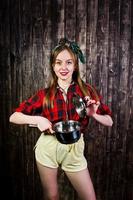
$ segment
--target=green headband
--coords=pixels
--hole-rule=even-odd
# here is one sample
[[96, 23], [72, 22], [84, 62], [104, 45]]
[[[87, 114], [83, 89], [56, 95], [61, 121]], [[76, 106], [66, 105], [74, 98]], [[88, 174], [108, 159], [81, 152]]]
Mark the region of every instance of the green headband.
[[64, 38], [60, 39], [58, 46], [55, 47], [54, 49], [55, 49], [60, 46], [65, 46], [65, 45], [69, 47], [72, 51], [75, 55], [76, 54], [79, 59], [80, 59], [81, 63], [85, 64], [85, 59], [83, 54], [80, 48], [76, 42], [71, 41], [67, 40], [69, 39]]

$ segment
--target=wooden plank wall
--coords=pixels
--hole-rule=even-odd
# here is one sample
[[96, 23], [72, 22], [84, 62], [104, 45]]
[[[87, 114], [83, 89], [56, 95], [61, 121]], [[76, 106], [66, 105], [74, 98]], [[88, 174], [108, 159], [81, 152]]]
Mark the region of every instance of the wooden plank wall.
[[[86, 147], [85, 154], [88, 162], [88, 166], [93, 181], [97, 196], [97, 200], [129, 200], [133, 199], [133, 131], [133, 114], [132, 110], [133, 102], [133, 20], [133, 0], [41, 0], [1, 0], [0, 13], [0, 104], [1, 108], [0, 117], [0, 173], [2, 185], [2, 192], [5, 197], [9, 197], [13, 200], [40, 200], [42, 193], [40, 181], [36, 167], [33, 148], [40, 134], [38, 130], [30, 128], [26, 126], [19, 126], [8, 123], [9, 117], [15, 107], [21, 102], [33, 94], [38, 89], [46, 86], [49, 78], [49, 55], [51, 50], [55, 45], [59, 38], [66, 36], [70, 39], [75, 40], [79, 43], [86, 57], [86, 64], [80, 66], [81, 73], [84, 80], [96, 86], [104, 98], [104, 102], [108, 104], [112, 110], [114, 123], [112, 128], [103, 127], [91, 120], [88, 132], [85, 136]], [[59, 171], [59, 183], [61, 200], [77, 200], [78, 198], [74, 190], [62, 171]]]

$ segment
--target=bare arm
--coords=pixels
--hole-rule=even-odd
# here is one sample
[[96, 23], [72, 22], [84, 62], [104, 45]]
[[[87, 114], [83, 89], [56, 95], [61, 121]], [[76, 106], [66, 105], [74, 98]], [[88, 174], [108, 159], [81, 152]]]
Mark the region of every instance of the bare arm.
[[36, 126], [37, 126], [40, 131], [44, 131], [48, 129], [49, 129], [51, 133], [52, 131], [52, 124], [48, 119], [41, 116], [33, 116], [24, 114], [20, 112], [15, 112], [10, 116], [9, 121], [12, 123], [19, 124], [23, 125], [21, 124], [32, 124]]
[[107, 114], [103, 115], [99, 114], [97, 114], [97, 110], [100, 104], [99, 100], [98, 102], [94, 101], [96, 100], [86, 99], [87, 103], [87, 107], [86, 109], [87, 115], [92, 117], [100, 123], [106, 126], [111, 126], [113, 125], [113, 121], [111, 117]]
[[108, 115], [101, 115], [96, 113], [91, 116], [100, 123], [104, 125], [105, 126], [112, 126], [113, 124], [112, 118]]
[[9, 120], [11, 123], [20, 124], [32, 124], [36, 125], [37, 123], [37, 116], [34, 116], [26, 115], [20, 112], [15, 112], [10, 116]]

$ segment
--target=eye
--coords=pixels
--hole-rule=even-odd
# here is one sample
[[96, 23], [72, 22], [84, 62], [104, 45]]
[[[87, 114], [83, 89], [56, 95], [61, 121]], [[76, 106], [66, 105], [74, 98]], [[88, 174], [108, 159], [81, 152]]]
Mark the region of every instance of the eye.
[[60, 61], [56, 61], [55, 64], [57, 65], [61, 65], [61, 62]]
[[72, 61], [67, 61], [68, 66], [69, 65], [72, 64]]

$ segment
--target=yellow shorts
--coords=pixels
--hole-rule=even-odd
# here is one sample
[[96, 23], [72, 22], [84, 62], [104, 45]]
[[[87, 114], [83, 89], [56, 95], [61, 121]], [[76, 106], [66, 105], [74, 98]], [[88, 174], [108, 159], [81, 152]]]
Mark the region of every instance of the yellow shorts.
[[79, 171], [84, 169], [87, 168], [87, 162], [84, 156], [84, 142], [82, 133], [81, 136], [79, 140], [75, 143], [66, 145], [67, 144], [62, 144], [57, 140], [55, 136], [41, 134], [35, 146], [35, 155], [36, 161], [45, 166], [52, 168], [57, 168], [60, 166], [64, 171], [73, 172]]

